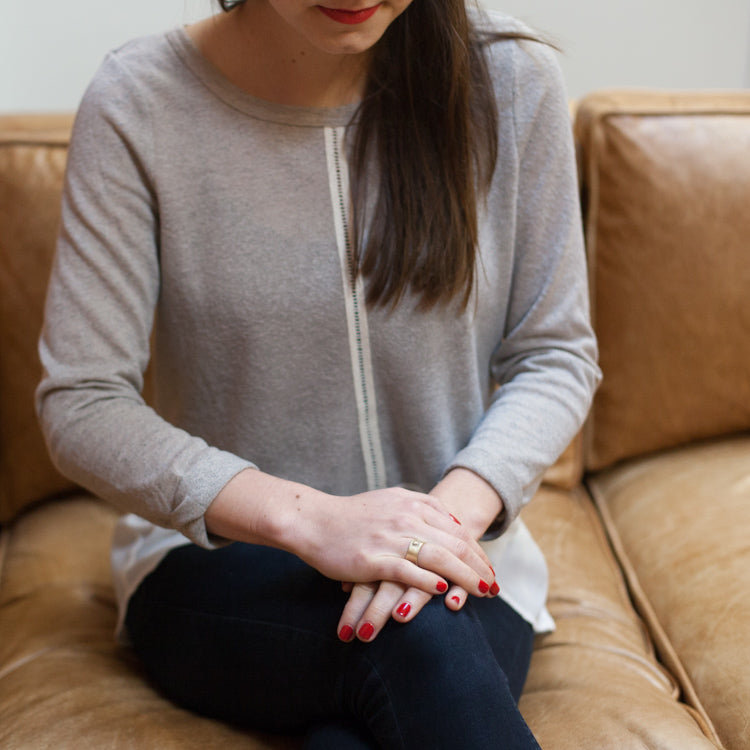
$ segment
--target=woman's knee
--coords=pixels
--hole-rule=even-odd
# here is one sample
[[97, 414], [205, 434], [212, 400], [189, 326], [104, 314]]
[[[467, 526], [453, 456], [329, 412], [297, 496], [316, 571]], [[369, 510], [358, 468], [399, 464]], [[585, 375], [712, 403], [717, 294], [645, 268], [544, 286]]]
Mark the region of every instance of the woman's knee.
[[[494, 656], [480, 620], [470, 609], [454, 612], [445, 607], [442, 600], [436, 599], [422, 610], [416, 618], [405, 624], [390, 622], [372, 643], [362, 645], [362, 654], [364, 661], [363, 667], [375, 675], [375, 682], [382, 681], [389, 695], [398, 695], [409, 703], [410, 696], [419, 696], [419, 701], [431, 703], [435, 711], [441, 710], [459, 711], [467, 703], [485, 701], [485, 696], [508, 691], [507, 679]], [[360, 683], [363, 687], [373, 682], [362, 682], [360, 673]]]
[[524, 748], [537, 746], [525, 743], [530, 735], [519, 713], [505, 674], [495, 658], [480, 620], [470, 608], [456, 613], [449, 610], [437, 599], [408, 624], [389, 623], [375, 640], [357, 649], [361, 657], [348, 682], [349, 710], [368, 725], [383, 746], [395, 747], [421, 746], [439, 748], [471, 747], [477, 749], [495, 747]]

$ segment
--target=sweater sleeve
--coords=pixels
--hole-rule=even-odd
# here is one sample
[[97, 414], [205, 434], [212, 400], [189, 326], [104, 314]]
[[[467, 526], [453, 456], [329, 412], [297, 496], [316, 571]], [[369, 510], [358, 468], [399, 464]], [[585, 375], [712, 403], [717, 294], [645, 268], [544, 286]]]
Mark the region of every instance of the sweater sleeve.
[[514, 158], [518, 177], [512, 284], [504, 331], [490, 363], [492, 378], [498, 387], [489, 407], [467, 446], [459, 452], [447, 470], [459, 466], [467, 467], [488, 481], [503, 499], [504, 512], [488, 532], [494, 536], [505, 530], [538, 488], [544, 471], [556, 460], [581, 427], [601, 375], [596, 363], [596, 342], [590, 325], [587, 280], [572, 133], [561, 73], [551, 50], [538, 42], [509, 43], [514, 49], [513, 117], [516, 137]]
[[158, 525], [176, 529], [198, 544], [212, 546], [203, 518], [205, 510], [222, 487], [251, 462], [213, 447], [164, 421], [142, 400], [143, 374], [149, 359], [149, 340], [160, 287], [158, 191], [152, 178], [153, 160], [149, 102], [137, 86], [133, 86], [115, 56], [108, 57], [85, 96], [76, 119], [66, 173], [60, 233], [50, 280], [40, 347], [44, 376], [37, 390], [37, 411], [52, 460], [63, 474], [125, 511], [133, 512]]

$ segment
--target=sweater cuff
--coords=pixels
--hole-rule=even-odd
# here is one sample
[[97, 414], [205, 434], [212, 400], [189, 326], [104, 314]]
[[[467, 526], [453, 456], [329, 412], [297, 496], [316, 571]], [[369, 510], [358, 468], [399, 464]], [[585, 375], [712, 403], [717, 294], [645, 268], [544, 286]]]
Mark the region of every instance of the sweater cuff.
[[205, 513], [213, 501], [226, 484], [242, 471], [248, 468], [257, 468], [254, 464], [231, 453], [213, 448], [209, 448], [199, 461], [195, 462], [181, 480], [178, 492], [179, 501], [173, 515], [174, 527], [194, 543], [206, 549], [213, 549], [228, 545], [231, 541], [209, 533], [205, 523]]

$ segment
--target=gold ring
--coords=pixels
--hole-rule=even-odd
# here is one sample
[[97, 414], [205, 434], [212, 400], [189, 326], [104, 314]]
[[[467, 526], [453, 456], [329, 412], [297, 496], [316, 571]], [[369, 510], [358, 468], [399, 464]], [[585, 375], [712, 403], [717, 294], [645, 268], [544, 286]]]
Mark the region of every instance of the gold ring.
[[409, 544], [405, 555], [405, 559], [410, 562], [418, 566], [418, 559], [419, 553], [424, 543], [423, 541], [416, 539], [412, 539]]

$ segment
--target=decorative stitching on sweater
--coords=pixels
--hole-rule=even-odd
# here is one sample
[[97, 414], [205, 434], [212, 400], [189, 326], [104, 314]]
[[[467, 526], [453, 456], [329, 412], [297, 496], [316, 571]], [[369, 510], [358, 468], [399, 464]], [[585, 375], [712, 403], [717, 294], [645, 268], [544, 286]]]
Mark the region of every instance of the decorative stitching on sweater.
[[364, 304], [365, 295], [362, 280], [355, 272], [352, 252], [348, 217], [349, 193], [348, 166], [341, 147], [344, 136], [344, 128], [325, 128], [325, 135], [329, 174], [329, 182], [344, 289], [355, 396], [357, 401], [360, 437], [369, 490], [387, 486], [385, 465], [379, 431], [366, 308]]

